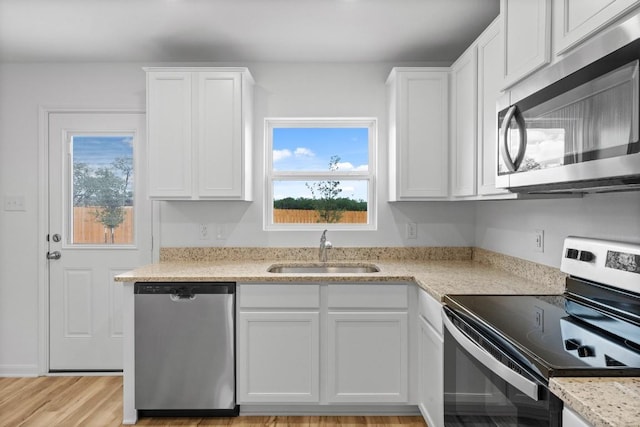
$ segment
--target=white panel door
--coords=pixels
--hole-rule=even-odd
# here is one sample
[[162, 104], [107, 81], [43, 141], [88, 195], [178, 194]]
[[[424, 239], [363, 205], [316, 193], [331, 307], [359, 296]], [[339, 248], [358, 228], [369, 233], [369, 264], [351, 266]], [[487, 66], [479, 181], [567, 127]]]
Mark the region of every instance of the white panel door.
[[419, 386], [419, 408], [425, 420], [430, 427], [440, 427], [444, 425], [444, 402], [443, 397], [444, 389], [443, 383], [444, 379], [443, 366], [443, 338], [435, 330], [421, 315], [419, 318], [418, 366]]
[[287, 403], [300, 402], [319, 403], [319, 312], [239, 312], [238, 363], [238, 403], [262, 402], [267, 403], [283, 402]]
[[496, 21], [479, 37], [478, 42], [478, 154], [477, 194], [482, 195], [506, 194], [510, 192], [495, 187], [495, 180], [497, 173], [497, 101], [501, 95], [502, 81], [502, 74], [495, 71], [502, 69], [504, 64], [503, 43], [503, 38], [500, 21]]
[[242, 198], [242, 103], [241, 92], [242, 74], [235, 72], [201, 72], [196, 74], [198, 88], [197, 93], [199, 98], [198, 119], [198, 169], [199, 173], [198, 192], [200, 197]]
[[553, 2], [553, 21], [554, 35], [553, 40], [555, 53], [560, 54], [564, 53], [588, 38], [603, 30], [610, 23], [632, 9], [640, 7], [640, 2], [636, 0], [558, 0]]
[[463, 54], [452, 67], [451, 77], [452, 99], [451, 141], [452, 179], [452, 196], [472, 196], [476, 194], [476, 142], [477, 128], [476, 124], [477, 116], [477, 51], [475, 45]]
[[551, 0], [501, 0], [500, 13], [503, 25], [505, 61], [504, 66], [504, 87], [509, 87], [550, 62], [551, 58]]
[[193, 118], [192, 73], [176, 71], [163, 71], [161, 72], [148, 72], [147, 77], [147, 104], [149, 139], [148, 143], [149, 189], [149, 197], [163, 199], [181, 198], [185, 200], [192, 197], [192, 167], [193, 163], [192, 154], [192, 122]]
[[56, 371], [122, 370], [122, 300], [123, 286], [113, 281], [115, 275], [151, 262], [151, 211], [144, 187], [144, 166], [145, 118], [143, 113], [49, 113], [49, 286], [49, 370]]
[[399, 184], [399, 198], [415, 199], [433, 197], [446, 197], [448, 192], [447, 172], [448, 159], [447, 146], [448, 134], [447, 130], [448, 122], [448, 75], [443, 72], [408, 72], [399, 74], [399, 87], [397, 105], [398, 124], [396, 129], [399, 148], [397, 169]]
[[406, 402], [408, 397], [408, 352], [407, 312], [328, 312], [328, 401], [332, 403], [397, 403]]

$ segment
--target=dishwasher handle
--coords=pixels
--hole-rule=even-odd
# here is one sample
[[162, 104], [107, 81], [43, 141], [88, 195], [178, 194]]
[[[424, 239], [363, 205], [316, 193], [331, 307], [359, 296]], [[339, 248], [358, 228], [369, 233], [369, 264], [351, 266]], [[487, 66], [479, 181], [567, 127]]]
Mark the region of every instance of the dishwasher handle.
[[174, 293], [169, 295], [172, 302], [187, 302], [192, 301], [196, 299], [196, 294], [188, 293]]
[[203, 294], [235, 294], [236, 286], [236, 282], [136, 282], [134, 286], [134, 294], [142, 295], [163, 294], [175, 295], [183, 299], [194, 299], [196, 295]]

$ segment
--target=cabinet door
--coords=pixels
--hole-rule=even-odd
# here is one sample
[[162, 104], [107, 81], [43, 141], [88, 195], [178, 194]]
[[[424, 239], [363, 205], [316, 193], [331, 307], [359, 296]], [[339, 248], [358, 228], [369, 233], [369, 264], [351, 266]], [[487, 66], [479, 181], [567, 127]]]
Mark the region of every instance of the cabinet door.
[[550, 0], [501, 0], [500, 14], [502, 18], [505, 50], [504, 77], [504, 86], [508, 87], [550, 62], [551, 49], [550, 42], [551, 25], [550, 21], [551, 13]]
[[407, 312], [329, 312], [328, 317], [328, 402], [333, 403], [380, 403], [407, 402], [408, 365]]
[[431, 198], [448, 196], [448, 74], [443, 71], [398, 71], [396, 75], [396, 80], [392, 89], [392, 114], [390, 128], [390, 160], [391, 188], [390, 200], [423, 200]]
[[319, 312], [240, 312], [239, 317], [238, 362], [238, 403], [272, 403], [319, 402]]
[[554, 53], [561, 54], [565, 52], [604, 28], [608, 24], [628, 11], [640, 5], [638, 0], [564, 0], [553, 2]]
[[198, 195], [203, 198], [242, 198], [242, 137], [242, 77], [239, 72], [197, 72], [197, 84], [198, 108], [197, 121]]
[[149, 197], [154, 198], [187, 198], [191, 197], [192, 133], [192, 74], [188, 72], [148, 72], [147, 77], [148, 162], [149, 180]]
[[428, 426], [433, 427], [439, 427], [444, 425], [443, 399], [443, 338], [428, 324], [424, 318], [419, 317], [419, 341], [418, 346], [419, 404], [419, 408]]
[[562, 410], [562, 423], [563, 427], [591, 427], [592, 425], [585, 420], [576, 413], [566, 406]]
[[504, 64], [503, 41], [501, 30], [501, 22], [496, 21], [478, 38], [478, 139], [477, 143], [478, 155], [477, 194], [482, 195], [506, 194], [510, 193], [503, 189], [496, 189], [495, 182], [497, 171], [497, 110], [496, 105], [503, 87], [502, 74], [496, 71], [502, 69]]
[[476, 194], [476, 144], [477, 128], [476, 124], [477, 118], [477, 51], [475, 46], [465, 52], [452, 67], [451, 77], [452, 99], [451, 141], [452, 177], [452, 196], [472, 196]]

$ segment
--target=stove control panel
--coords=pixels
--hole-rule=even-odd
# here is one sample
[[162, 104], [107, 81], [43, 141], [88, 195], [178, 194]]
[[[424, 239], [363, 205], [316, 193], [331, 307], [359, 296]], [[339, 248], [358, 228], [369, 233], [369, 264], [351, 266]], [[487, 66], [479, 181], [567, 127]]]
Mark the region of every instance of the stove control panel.
[[577, 237], [567, 237], [565, 240], [560, 270], [572, 276], [611, 286], [640, 294], [640, 243], [629, 243]]
[[603, 367], [626, 366], [636, 367], [640, 366], [640, 353], [621, 343], [614, 341], [609, 338], [594, 331], [586, 328], [573, 320], [570, 317], [560, 318], [561, 331], [564, 342], [565, 351], [589, 365], [595, 367]]

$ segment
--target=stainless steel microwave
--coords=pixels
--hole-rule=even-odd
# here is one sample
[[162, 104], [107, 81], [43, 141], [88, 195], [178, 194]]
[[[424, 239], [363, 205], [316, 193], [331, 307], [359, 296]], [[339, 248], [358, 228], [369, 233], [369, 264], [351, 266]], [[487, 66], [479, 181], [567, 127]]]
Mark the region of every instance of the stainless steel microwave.
[[498, 109], [498, 165], [496, 186], [515, 192], [534, 193], [574, 193], [640, 190], [640, 143], [639, 138], [640, 104], [640, 38], [618, 49], [511, 105]]

